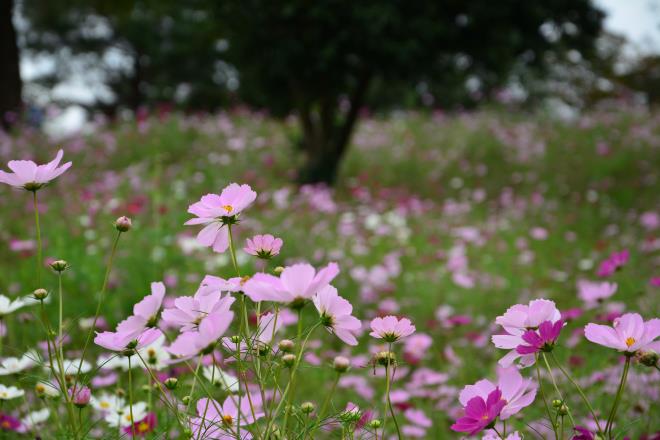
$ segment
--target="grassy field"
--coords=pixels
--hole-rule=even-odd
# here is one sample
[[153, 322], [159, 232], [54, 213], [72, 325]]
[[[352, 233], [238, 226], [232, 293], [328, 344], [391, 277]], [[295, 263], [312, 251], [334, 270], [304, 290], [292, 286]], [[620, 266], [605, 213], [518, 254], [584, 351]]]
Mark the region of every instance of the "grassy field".
[[[554, 300], [561, 310], [580, 309], [585, 312], [565, 329], [556, 354], [582, 382], [602, 414], [607, 411], [621, 371], [618, 353], [586, 342], [579, 331], [586, 322], [607, 321], [608, 316], [631, 310], [649, 319], [660, 315], [659, 288], [651, 283], [660, 273], [660, 115], [627, 111], [586, 115], [569, 123], [546, 118], [487, 111], [456, 116], [404, 113], [361, 121], [336, 188], [294, 187], [290, 182], [301, 157], [290, 148], [298, 135], [293, 121], [280, 122], [255, 114], [241, 113], [199, 117], [154, 117], [141, 124], [100, 125], [88, 134], [58, 142], [27, 132], [0, 140], [1, 162], [17, 158], [49, 160], [60, 146], [74, 166], [53, 185], [38, 192], [46, 259], [65, 259], [72, 267], [64, 276], [66, 328], [74, 342], [84, 340], [78, 319], [93, 316], [114, 231], [112, 223], [119, 214], [133, 218], [133, 227], [120, 242], [103, 316], [111, 328], [130, 313], [133, 304], [149, 293], [149, 282], [164, 280], [170, 296], [191, 295], [205, 273], [228, 277], [233, 274], [229, 254], [214, 254], [193, 240], [199, 228], [185, 226], [188, 206], [206, 193], [217, 192], [231, 182], [248, 183], [258, 194], [257, 202], [246, 211], [237, 230], [239, 243], [256, 233], [270, 233], [284, 239], [283, 252], [270, 263], [270, 269], [305, 260], [317, 267], [336, 260], [342, 271], [333, 284], [354, 304], [354, 314], [366, 323], [376, 315], [389, 313], [410, 317], [419, 332], [431, 336], [433, 343], [421, 359], [403, 358], [392, 390], [409, 393], [398, 405], [402, 425], [416, 425], [403, 414], [410, 407], [423, 410], [434, 423], [420, 435], [428, 439], [460, 437], [448, 429], [460, 410], [456, 395], [463, 386], [485, 377], [494, 378], [498, 359], [505, 354], [490, 343], [495, 318], [514, 304], [541, 297]], [[366, 331], [352, 352], [332, 335], [318, 332], [298, 396], [319, 402], [318, 387], [328, 387], [335, 373], [326, 365], [338, 351], [351, 356], [353, 369], [340, 380], [335, 406], [342, 409], [348, 400], [369, 408], [382, 392], [382, 375], [374, 375], [369, 360], [378, 348]], [[7, 187], [0, 188], [1, 293], [14, 298], [34, 290], [35, 234], [30, 194]], [[658, 408], [660, 372], [634, 364], [619, 424], [634, 438], [660, 431]], [[614, 297], [588, 311], [578, 296], [577, 280], [599, 280], [596, 267], [614, 251], [630, 251], [630, 261], [608, 280], [619, 284]], [[8, 331], [3, 344], [4, 355], [19, 355], [43, 338], [33, 307], [4, 318]], [[542, 432], [543, 403], [539, 400], [511, 425], [533, 438], [539, 438], [526, 423]], [[588, 425], [588, 413], [569, 384], [556, 374], [580, 425]], [[262, 269], [241, 250], [237, 255], [244, 274]], [[413, 379], [418, 371], [442, 373], [436, 382]], [[33, 387], [34, 374], [20, 378], [23, 388]], [[45, 274], [48, 289], [56, 288], [57, 277]], [[54, 300], [49, 307], [51, 322], [58, 318]], [[9, 410], [21, 412], [20, 404], [13, 402]], [[71, 357], [81, 344], [71, 343]]]

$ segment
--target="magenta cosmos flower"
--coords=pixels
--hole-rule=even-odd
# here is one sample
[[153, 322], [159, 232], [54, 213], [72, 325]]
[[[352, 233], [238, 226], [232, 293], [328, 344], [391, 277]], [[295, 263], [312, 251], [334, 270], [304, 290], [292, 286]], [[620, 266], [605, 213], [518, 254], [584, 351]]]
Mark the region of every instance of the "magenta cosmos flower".
[[249, 254], [264, 259], [268, 259], [279, 254], [283, 243], [282, 239], [274, 237], [273, 235], [267, 234], [265, 235], [258, 235], [246, 240], [246, 244], [244, 251]]
[[623, 352], [631, 354], [639, 350], [644, 350], [649, 349], [660, 353], [660, 341], [656, 341], [660, 336], [660, 319], [657, 318], [644, 322], [642, 317], [636, 313], [627, 313], [615, 319], [612, 327], [604, 325], [600, 325], [592, 323], [587, 324], [585, 328], [585, 337], [591, 342]]
[[416, 329], [409, 319], [403, 317], [400, 321], [397, 317], [389, 315], [391, 316], [380, 317], [373, 319], [370, 324], [372, 331], [370, 335], [375, 338], [382, 339], [390, 343], [395, 342], [414, 333]]
[[465, 408], [469, 401], [475, 397], [480, 397], [484, 400], [487, 400], [489, 395], [498, 388], [501, 392], [505, 405], [501, 408], [500, 419], [505, 420], [533, 403], [537, 390], [537, 385], [530, 379], [524, 379], [515, 367], [501, 369], [498, 373], [498, 381], [497, 385], [486, 379], [481, 380], [472, 385], [466, 386], [459, 395], [459, 400]]
[[497, 388], [489, 393], [485, 400], [481, 395], [471, 398], [464, 407], [465, 415], [457, 420], [451, 427], [452, 431], [463, 432], [473, 435], [483, 430], [494, 422], [506, 405], [506, 401], [502, 399], [502, 392]]
[[44, 165], [37, 165], [34, 161], [20, 160], [8, 161], [8, 168], [14, 173], [8, 173], [0, 170], [0, 182], [5, 183], [14, 187], [21, 188], [31, 191], [36, 191], [65, 172], [72, 164], [72, 161], [59, 166], [61, 160], [63, 156], [63, 150], [59, 150], [54, 160]]
[[349, 345], [354, 346], [358, 344], [355, 334], [361, 327], [361, 322], [352, 315], [352, 306], [349, 301], [338, 295], [337, 289], [329, 285], [319, 291], [313, 298], [313, 302], [320, 315], [321, 321], [326, 328], [340, 339]]
[[170, 346], [165, 348], [166, 351], [175, 356], [180, 360], [189, 359], [201, 353], [210, 353], [223, 335], [229, 327], [233, 319], [234, 315], [231, 311], [223, 310], [209, 315], [202, 319], [198, 327], [198, 331], [187, 331], [181, 334], [174, 340]]
[[185, 225], [205, 225], [196, 237], [201, 245], [210, 247], [217, 252], [223, 252], [229, 247], [229, 234], [226, 226], [237, 223], [237, 216], [255, 200], [257, 195], [248, 184], [240, 185], [233, 183], [223, 189], [221, 195], [211, 194], [204, 195], [199, 202], [190, 205], [188, 212], [198, 217], [186, 221]]
[[629, 258], [629, 251], [624, 249], [623, 251], [617, 252], [613, 252], [608, 258], [601, 262], [597, 271], [597, 275], [601, 277], [609, 277], [620, 268], [624, 266], [628, 262]]
[[524, 342], [516, 347], [517, 354], [526, 355], [535, 354], [541, 352], [548, 352], [552, 351], [564, 324], [561, 319], [553, 324], [551, 321], [545, 321], [540, 324], [538, 330], [527, 330], [521, 337]]
[[141, 301], [134, 305], [133, 310], [133, 315], [117, 325], [117, 332], [128, 333], [140, 332], [148, 327], [155, 327], [158, 319], [158, 313], [160, 310], [166, 290], [165, 285], [161, 282], [153, 282], [151, 285], [151, 294], [144, 297]]
[[495, 323], [503, 327], [506, 334], [492, 335], [492, 341], [497, 348], [512, 350], [506, 355], [500, 359], [499, 364], [503, 367], [510, 367], [514, 361], [519, 360], [522, 367], [526, 367], [535, 363], [535, 354], [522, 355], [515, 349], [520, 345], [527, 345], [522, 337], [525, 332], [538, 329], [540, 324], [545, 321], [549, 321], [553, 324], [561, 319], [561, 313], [556, 307], [554, 302], [546, 299], [539, 299], [531, 301], [528, 305], [518, 304], [511, 307], [502, 315], [497, 317]]
[[0, 431], [19, 431], [22, 425], [19, 420], [11, 416], [6, 414], [0, 413]]
[[157, 422], [157, 418], [155, 413], [150, 412], [141, 420], [137, 421], [132, 425], [127, 426], [123, 427], [123, 433], [136, 436], [145, 436], [151, 432], [156, 428]]
[[329, 285], [339, 272], [339, 266], [335, 263], [331, 263], [317, 272], [311, 264], [301, 263], [286, 267], [278, 277], [260, 272], [245, 282], [243, 289], [246, 294], [253, 302], [270, 301], [289, 304], [293, 307], [300, 307], [304, 305], [306, 300], [309, 300], [319, 291]]

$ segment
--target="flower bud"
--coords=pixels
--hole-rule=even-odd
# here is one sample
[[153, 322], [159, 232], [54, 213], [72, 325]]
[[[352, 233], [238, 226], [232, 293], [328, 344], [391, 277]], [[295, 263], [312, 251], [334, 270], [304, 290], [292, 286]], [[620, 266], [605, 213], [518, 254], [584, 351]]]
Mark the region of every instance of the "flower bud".
[[369, 427], [373, 429], [377, 429], [380, 428], [381, 424], [382, 424], [380, 420], [376, 419], [374, 419], [369, 422]]
[[91, 391], [87, 386], [83, 386], [77, 389], [73, 388], [68, 390], [68, 393], [71, 398], [72, 403], [79, 408], [83, 408], [89, 404], [91, 397]]
[[273, 269], [273, 273], [277, 275], [281, 274], [284, 270], [284, 267], [280, 266], [277, 266], [277, 267]]
[[56, 260], [50, 264], [50, 267], [56, 272], [61, 272], [65, 271], [69, 267], [68, 263], [64, 260]]
[[347, 371], [350, 365], [350, 360], [347, 358], [343, 356], [338, 356], [334, 358], [333, 364], [334, 370], [338, 373], [343, 373]]
[[42, 288], [40, 288], [33, 291], [33, 295], [34, 299], [41, 301], [48, 297], [48, 293], [49, 295], [48, 291]]
[[118, 388], [115, 390], [115, 394], [119, 397], [124, 397], [126, 395], [126, 391], [122, 388]]
[[660, 358], [659, 354], [652, 350], [648, 350], [646, 351], [639, 351], [636, 355], [637, 359], [639, 363], [645, 366], [652, 367], [656, 366]]
[[558, 408], [558, 414], [562, 416], [564, 416], [568, 414], [569, 410], [567, 405], [563, 404]]
[[164, 382], [165, 386], [170, 390], [173, 390], [177, 388], [178, 384], [178, 379], [174, 377], [168, 377]]
[[307, 401], [303, 403], [302, 403], [300, 407], [301, 411], [305, 414], [309, 414], [313, 412], [315, 410], [315, 406], [314, 403]]
[[234, 335], [233, 337], [232, 335], [230, 339], [233, 344], [240, 344], [241, 340], [241, 337], [238, 335]]
[[132, 226], [132, 222], [131, 219], [125, 216], [123, 216], [118, 218], [115, 222], [115, 228], [120, 232], [126, 232], [130, 230]]
[[395, 365], [396, 361], [396, 356], [393, 352], [387, 351], [382, 351], [378, 353], [377, 354], [375, 358], [375, 359], [378, 364], [384, 366], [390, 366]]
[[151, 390], [151, 386], [148, 384], [143, 384], [141, 388], [142, 391], [146, 393], [147, 393]]
[[559, 408], [563, 404], [562, 400], [558, 399], [554, 399], [552, 402], [552, 406], [555, 408]]
[[188, 405], [189, 404], [191, 400], [191, 396], [189, 395], [187, 395], [182, 398], [182, 402], [184, 405]]
[[280, 351], [285, 352], [283, 353], [288, 353], [292, 352], [295, 346], [294, 342], [288, 339], [281, 340], [278, 346]]
[[193, 433], [191, 429], [187, 427], [183, 430], [183, 432], [184, 438], [188, 439], [192, 438]]
[[291, 367], [295, 364], [296, 360], [296, 356], [292, 354], [286, 354], [282, 356], [282, 361], [285, 366], [290, 368]]

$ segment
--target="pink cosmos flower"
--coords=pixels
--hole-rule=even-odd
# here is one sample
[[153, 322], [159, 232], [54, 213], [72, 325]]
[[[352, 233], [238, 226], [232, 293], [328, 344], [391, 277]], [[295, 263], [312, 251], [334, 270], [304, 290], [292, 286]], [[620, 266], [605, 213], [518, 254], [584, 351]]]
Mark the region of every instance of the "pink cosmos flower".
[[231, 311], [223, 310], [209, 315], [202, 319], [198, 327], [198, 331], [188, 331], [181, 333], [169, 347], [165, 347], [166, 351], [175, 356], [180, 360], [189, 359], [201, 353], [210, 352], [229, 327], [233, 319], [234, 314]]
[[503, 367], [507, 367], [511, 366], [513, 362], [519, 359], [521, 367], [526, 367], [531, 365], [535, 362], [535, 358], [534, 354], [521, 355], [516, 349], [519, 345], [525, 345], [525, 341], [522, 337], [526, 331], [537, 329], [542, 322], [549, 321], [553, 324], [561, 319], [561, 313], [556, 307], [554, 302], [544, 299], [533, 300], [527, 305], [517, 304], [511, 307], [502, 315], [497, 317], [495, 322], [503, 328], [506, 334], [497, 335], [493, 335], [491, 339], [497, 348], [512, 350], [506, 355], [500, 359], [499, 364]]
[[315, 294], [328, 285], [339, 274], [339, 266], [335, 263], [331, 263], [317, 272], [311, 264], [301, 263], [286, 267], [281, 273], [279, 278], [265, 273], [258, 273], [243, 284], [243, 291], [253, 302], [270, 301], [290, 304], [295, 307], [303, 306], [306, 300], [310, 300]]
[[642, 316], [636, 313], [627, 313], [615, 319], [612, 327], [608, 326], [591, 323], [587, 324], [584, 332], [587, 339], [592, 342], [606, 347], [613, 348], [621, 352], [629, 353], [633, 353], [639, 350], [644, 350], [649, 349], [660, 353], [660, 341], [656, 341], [660, 336], [660, 319], [657, 318], [644, 322]]
[[134, 349], [138, 350], [149, 345], [162, 336], [162, 332], [158, 329], [154, 328], [148, 328], [138, 333], [130, 332], [111, 332], [107, 331], [99, 333], [98, 332], [94, 340], [95, 344], [112, 351], [123, 351], [127, 349]]
[[242, 288], [243, 279], [239, 277], [233, 277], [226, 280], [220, 277], [210, 275], [206, 275], [200, 284], [197, 293], [203, 295], [211, 293], [215, 290], [223, 292], [239, 292]]
[[259, 318], [258, 328], [255, 336], [256, 340], [264, 344], [270, 344], [274, 338], [275, 335], [282, 326], [283, 325], [283, 321], [281, 317], [269, 312], [270, 313], [266, 313]]
[[223, 252], [229, 247], [229, 237], [227, 225], [238, 223], [237, 216], [255, 200], [257, 195], [248, 185], [240, 185], [233, 183], [223, 189], [221, 195], [213, 194], [208, 194], [202, 197], [200, 201], [190, 205], [188, 212], [198, 217], [186, 221], [185, 225], [206, 225], [197, 236], [197, 240], [201, 245], [210, 247], [217, 252]]
[[622, 267], [628, 262], [629, 258], [629, 250], [624, 250], [619, 252], [614, 252], [605, 260], [601, 262], [597, 271], [597, 275], [601, 277], [607, 277], [613, 274], [617, 270]]
[[459, 395], [459, 400], [463, 406], [467, 406], [468, 402], [475, 397], [488, 398], [489, 394], [497, 389], [501, 390], [502, 398], [505, 402], [500, 414], [500, 419], [505, 420], [533, 403], [537, 390], [537, 385], [530, 379], [524, 379], [515, 367], [503, 368], [498, 371], [498, 381], [497, 385], [486, 379], [480, 380], [473, 385], [469, 385], [464, 388]]
[[162, 312], [162, 317], [164, 321], [173, 326], [179, 327], [180, 331], [184, 332], [196, 330], [204, 318], [212, 314], [227, 312], [236, 299], [230, 295], [222, 296], [221, 292], [215, 288], [208, 289], [207, 286], [201, 286], [193, 297], [187, 296], [178, 297], [174, 301], [174, 307], [166, 309]]
[[88, 405], [90, 401], [91, 397], [91, 389], [85, 386], [81, 386], [81, 387], [77, 389], [73, 388], [69, 388], [68, 393], [71, 398], [71, 400], [77, 407], [82, 408]]
[[[221, 406], [219, 402], [205, 398], [198, 400], [196, 407], [198, 416], [190, 420], [191, 429], [193, 432], [193, 438], [220, 440], [235, 440], [239, 422], [241, 427], [250, 425], [264, 416], [263, 412], [257, 412], [257, 408], [253, 417], [248, 398], [242, 399], [240, 406], [240, 418], [239, 415], [239, 409], [236, 404], [233, 396], [227, 397]], [[246, 430], [241, 429], [241, 435], [242, 439], [252, 439], [251, 434]]]
[[579, 280], [577, 283], [579, 297], [585, 304], [586, 308], [594, 308], [602, 301], [612, 296], [617, 290], [617, 284], [608, 282], [593, 282], [585, 280]]
[[263, 259], [268, 259], [279, 254], [283, 243], [282, 239], [274, 237], [273, 235], [267, 234], [265, 235], [258, 235], [246, 240], [246, 245], [244, 249], [245, 252]]
[[574, 428], [575, 434], [572, 438], [572, 440], [594, 440], [595, 436], [593, 432], [586, 428], [581, 426], [575, 426]]
[[21, 422], [17, 419], [7, 414], [0, 413], [0, 431], [14, 431], [18, 432], [22, 426]]
[[338, 295], [337, 289], [331, 285], [327, 285], [316, 294], [313, 298], [313, 302], [319, 313], [323, 324], [330, 332], [335, 334], [340, 339], [349, 345], [355, 346], [358, 342], [354, 334], [361, 328], [361, 324], [360, 320], [352, 316], [352, 306], [349, 301]]
[[405, 360], [411, 364], [418, 364], [423, 358], [427, 356], [429, 348], [432, 346], [433, 340], [429, 335], [423, 333], [419, 333], [413, 335], [406, 339], [403, 351]]
[[372, 331], [370, 334], [372, 337], [385, 340], [387, 342], [395, 342], [414, 333], [416, 329], [409, 319], [403, 317], [400, 321], [397, 317], [389, 315], [382, 318], [379, 317], [372, 320], [370, 324]]
[[457, 420], [451, 427], [452, 431], [463, 432], [473, 435], [483, 430], [495, 420], [499, 415], [506, 403], [499, 388], [497, 388], [489, 393], [486, 399], [480, 396], [472, 397], [464, 407], [465, 415]]
[[137, 421], [132, 425], [127, 426], [123, 427], [123, 432], [126, 434], [136, 436], [145, 436], [154, 430], [157, 424], [157, 418], [155, 413], [150, 412], [141, 420]]
[[144, 297], [141, 301], [134, 305], [133, 310], [133, 315], [118, 324], [117, 331], [124, 333], [132, 333], [139, 332], [148, 327], [155, 327], [157, 323], [158, 313], [162, 304], [165, 293], [165, 285], [161, 282], [153, 282], [151, 285], [151, 294]]
[[535, 354], [541, 352], [550, 352], [553, 348], [564, 324], [561, 319], [553, 324], [551, 321], [545, 321], [540, 324], [538, 330], [528, 330], [521, 337], [524, 342], [516, 347], [516, 351], [522, 355], [526, 355]]
[[36, 191], [65, 172], [72, 165], [72, 161], [60, 166], [58, 166], [63, 156], [63, 150], [59, 150], [54, 160], [44, 165], [37, 165], [34, 161], [20, 160], [8, 161], [8, 167], [14, 173], [8, 173], [0, 170], [0, 182], [5, 183], [14, 187], [21, 188], [31, 191]]

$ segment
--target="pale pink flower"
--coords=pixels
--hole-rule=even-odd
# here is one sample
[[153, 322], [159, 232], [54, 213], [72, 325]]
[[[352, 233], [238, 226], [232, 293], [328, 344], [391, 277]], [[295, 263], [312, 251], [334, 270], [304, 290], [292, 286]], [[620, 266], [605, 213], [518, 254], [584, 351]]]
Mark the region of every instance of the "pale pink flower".
[[618, 287], [616, 283], [604, 282], [593, 282], [585, 280], [579, 280], [577, 283], [579, 297], [585, 304], [586, 308], [594, 308], [602, 301], [610, 297], [616, 293]]
[[310, 300], [315, 294], [328, 285], [339, 274], [339, 266], [335, 263], [331, 263], [317, 272], [311, 264], [301, 263], [284, 268], [279, 278], [265, 273], [258, 273], [244, 283], [243, 289], [246, 295], [254, 302], [267, 301], [277, 302], [299, 306], [303, 305], [306, 300]]
[[403, 317], [400, 321], [396, 316], [386, 316], [382, 318], [379, 317], [372, 320], [370, 324], [372, 331], [370, 334], [372, 337], [385, 340], [387, 342], [395, 342], [414, 333], [416, 329], [409, 319]]
[[174, 307], [165, 309], [162, 314], [163, 321], [175, 327], [179, 327], [182, 332], [196, 330], [201, 321], [206, 317], [212, 314], [229, 311], [230, 307], [234, 303], [235, 298], [228, 294], [224, 296], [217, 288], [212, 287], [209, 292], [209, 285], [202, 285], [193, 297], [185, 296], [179, 297], [174, 300]]
[[621, 352], [633, 353], [639, 350], [653, 350], [660, 353], [660, 341], [656, 341], [660, 336], [660, 319], [657, 318], [644, 322], [642, 316], [636, 313], [627, 313], [615, 319], [612, 327], [590, 323], [585, 326], [585, 337], [592, 342], [606, 347], [613, 348]]
[[257, 195], [248, 185], [240, 185], [233, 183], [223, 189], [221, 195], [213, 194], [208, 194], [202, 197], [200, 201], [190, 205], [188, 212], [198, 217], [186, 221], [185, 225], [206, 225], [197, 236], [197, 240], [201, 245], [211, 247], [217, 252], [223, 252], [229, 247], [229, 236], [227, 226], [238, 222], [237, 216], [255, 200]]
[[138, 332], [142, 331], [147, 327], [155, 327], [157, 323], [158, 313], [162, 304], [165, 293], [165, 285], [161, 282], [153, 282], [151, 285], [151, 294], [144, 297], [141, 301], [134, 305], [133, 310], [133, 315], [118, 324], [117, 331], [125, 333]]
[[322, 324], [332, 333], [349, 345], [355, 346], [358, 342], [354, 334], [361, 329], [361, 321], [352, 315], [352, 306], [349, 301], [338, 295], [337, 289], [329, 285], [319, 291], [313, 298], [313, 302], [320, 316]]
[[180, 360], [189, 359], [201, 353], [206, 353], [211, 351], [229, 327], [233, 319], [233, 312], [223, 310], [209, 315], [202, 319], [198, 327], [198, 331], [188, 331], [181, 333], [169, 347], [165, 347], [166, 351], [175, 356]]
[[59, 150], [54, 160], [44, 165], [37, 165], [35, 162], [26, 160], [14, 160], [8, 162], [8, 167], [14, 173], [8, 173], [0, 170], [0, 183], [5, 183], [12, 186], [25, 189], [31, 191], [36, 191], [65, 172], [72, 165], [72, 161], [60, 166], [58, 166], [63, 156], [63, 150]]
[[244, 251], [249, 254], [264, 259], [268, 259], [279, 254], [283, 243], [282, 239], [272, 236], [274, 235], [266, 234], [264, 235], [258, 235], [246, 240], [246, 244]]
[[542, 322], [549, 321], [552, 325], [561, 319], [561, 313], [556, 307], [553, 301], [542, 299], [532, 300], [528, 305], [517, 304], [509, 308], [504, 315], [498, 316], [495, 322], [503, 328], [507, 334], [499, 335], [493, 335], [491, 339], [497, 348], [512, 350], [506, 355], [500, 359], [499, 364], [504, 367], [508, 367], [515, 361], [519, 359], [521, 367], [526, 367], [532, 365], [535, 361], [535, 354], [521, 354], [516, 349], [519, 345], [528, 345], [523, 338], [523, 334], [529, 330], [536, 330]]
[[[253, 416], [250, 400], [246, 398], [242, 399], [240, 406], [240, 418], [235, 396], [228, 396], [221, 406], [219, 402], [205, 398], [198, 400], [196, 407], [198, 416], [190, 420], [191, 428], [193, 432], [193, 438], [220, 440], [235, 440], [239, 422], [241, 427], [250, 425], [265, 415], [257, 407]], [[244, 440], [252, 438], [251, 434], [245, 429], [241, 429], [241, 438]]]
[[127, 349], [133, 349], [138, 350], [149, 345], [162, 336], [162, 332], [158, 329], [154, 328], [148, 328], [138, 333], [130, 332], [109, 332], [109, 331], [98, 333], [97, 334], [94, 340], [95, 344], [112, 351], [123, 351]]
[[507, 402], [500, 412], [500, 419], [505, 420], [533, 403], [537, 390], [537, 386], [532, 379], [524, 379], [515, 367], [503, 368], [498, 370], [498, 383], [494, 384], [490, 381], [486, 379], [481, 380], [472, 385], [465, 386], [459, 395], [459, 400], [464, 407], [471, 399], [478, 396], [486, 400], [489, 394], [499, 387], [502, 393], [502, 398]]

